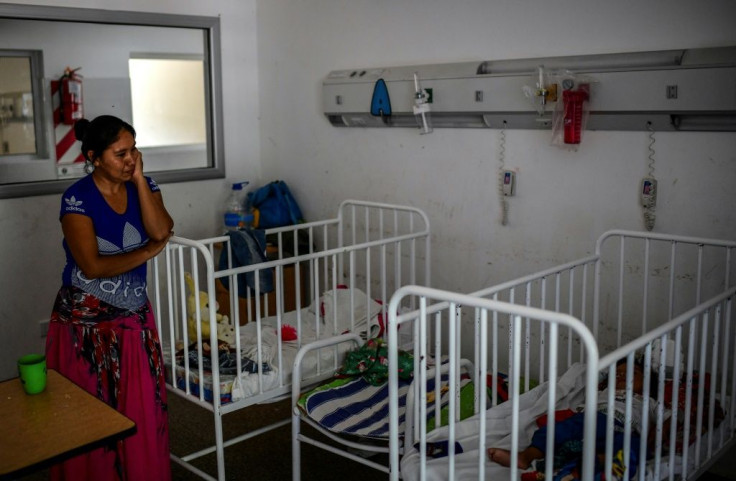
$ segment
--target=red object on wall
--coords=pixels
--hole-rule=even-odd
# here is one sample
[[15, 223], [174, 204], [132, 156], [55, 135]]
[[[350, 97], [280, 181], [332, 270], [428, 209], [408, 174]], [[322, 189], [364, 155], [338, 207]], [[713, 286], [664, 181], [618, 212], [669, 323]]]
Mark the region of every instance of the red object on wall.
[[[58, 80], [51, 81], [51, 95], [53, 106], [53, 118], [55, 138], [57, 165], [83, 163], [84, 159], [79, 151], [79, 147], [74, 135], [73, 124], [79, 119], [83, 117], [83, 109], [81, 93], [81, 76], [75, 73], [79, 69], [72, 70], [67, 68], [63, 76]], [[72, 79], [71, 83], [64, 81]]]
[[580, 144], [581, 140], [581, 134], [583, 126], [583, 103], [589, 99], [588, 84], [581, 84], [577, 90], [567, 90], [563, 91], [564, 116], [564, 144]]
[[76, 73], [78, 69], [71, 70], [67, 67], [64, 74], [59, 81], [61, 85], [60, 93], [61, 97], [60, 110], [60, 118], [61, 122], [68, 125], [72, 125], [78, 120], [83, 118], [82, 77]]

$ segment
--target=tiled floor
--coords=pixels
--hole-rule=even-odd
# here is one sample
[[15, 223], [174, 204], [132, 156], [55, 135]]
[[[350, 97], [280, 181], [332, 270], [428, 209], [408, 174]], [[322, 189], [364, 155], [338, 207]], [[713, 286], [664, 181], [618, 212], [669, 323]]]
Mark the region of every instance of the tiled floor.
[[[291, 479], [291, 427], [287, 425], [227, 449], [226, 458], [228, 479], [246, 479], [243, 473], [248, 473], [247, 479], [256, 479], [265, 481]], [[212, 414], [175, 396], [170, 396], [170, 407], [172, 422], [170, 426], [172, 450], [180, 455], [198, 450], [209, 445], [213, 439]], [[303, 445], [301, 471], [303, 480], [349, 479], [353, 481], [377, 481], [389, 479], [386, 474], [307, 445]], [[223, 424], [227, 437], [247, 431], [269, 419], [283, 419], [289, 415], [289, 400], [279, 403], [253, 406], [245, 410], [227, 415]], [[704, 481], [736, 481], [736, 445], [705, 473], [699, 478]], [[214, 474], [217, 469], [214, 455], [209, 455], [196, 462], [201, 469]], [[173, 471], [174, 480], [185, 481], [200, 479], [174, 464]], [[18, 480], [20, 481], [39, 481], [48, 479], [48, 470], [41, 470]]]
[[[736, 448], [734, 448], [724, 456], [707, 472], [699, 478], [702, 481], [732, 481], [736, 480]], [[374, 479], [378, 481], [387, 479], [387, 476], [379, 472], [355, 464], [351, 465], [362, 475], [359, 477], [352, 477], [352, 479]], [[195, 481], [200, 478], [184, 470], [176, 465], [172, 466], [174, 480], [183, 481]], [[42, 470], [21, 478], [17, 481], [44, 481], [48, 479], [48, 470]], [[276, 472], [272, 471], [275, 477], [268, 479], [290, 479], [289, 463], [285, 462], [281, 469]], [[314, 458], [329, 459], [327, 454], [320, 450], [313, 451], [309, 450], [310, 457]], [[316, 473], [307, 471], [307, 473], [303, 472], [303, 479], [313, 479], [312, 476]], [[337, 460], [333, 457], [331, 462], [344, 463], [340, 460]], [[282, 430], [288, 432], [288, 426]], [[331, 463], [325, 463], [327, 466]], [[319, 460], [315, 461], [319, 464]]]

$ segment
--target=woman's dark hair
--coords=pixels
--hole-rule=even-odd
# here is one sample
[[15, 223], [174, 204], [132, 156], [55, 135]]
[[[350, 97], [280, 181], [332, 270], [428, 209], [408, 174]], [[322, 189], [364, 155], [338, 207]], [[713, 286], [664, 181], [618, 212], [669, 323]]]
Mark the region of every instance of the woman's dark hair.
[[[77, 121], [74, 126], [74, 131], [76, 139], [82, 142], [81, 149], [82, 154], [86, 162], [91, 164], [95, 158], [99, 157], [111, 144], [118, 140], [121, 130], [127, 130], [134, 138], [136, 135], [135, 129], [128, 123], [114, 116], [108, 115], [101, 115], [90, 121], [84, 118]], [[87, 152], [93, 151], [93, 157], [88, 159]]]

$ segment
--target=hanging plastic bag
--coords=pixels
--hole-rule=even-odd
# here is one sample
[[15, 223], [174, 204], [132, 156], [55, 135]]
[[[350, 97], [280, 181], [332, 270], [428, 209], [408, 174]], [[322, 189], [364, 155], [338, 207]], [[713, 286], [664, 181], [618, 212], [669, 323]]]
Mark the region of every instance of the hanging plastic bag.
[[589, 102], [591, 94], [591, 84], [596, 81], [589, 77], [577, 75], [570, 72], [564, 72], [558, 76], [558, 82], [562, 88], [562, 96], [558, 100], [553, 116], [552, 131], [553, 129], [552, 144], [570, 150], [577, 150], [578, 146], [582, 140], [582, 136], [587, 124], [589, 109]]
[[254, 222], [253, 227], [259, 229], [265, 229], [296, 224], [304, 221], [301, 211], [298, 204], [284, 181], [274, 181], [248, 194], [248, 200], [250, 205], [254, 210]]

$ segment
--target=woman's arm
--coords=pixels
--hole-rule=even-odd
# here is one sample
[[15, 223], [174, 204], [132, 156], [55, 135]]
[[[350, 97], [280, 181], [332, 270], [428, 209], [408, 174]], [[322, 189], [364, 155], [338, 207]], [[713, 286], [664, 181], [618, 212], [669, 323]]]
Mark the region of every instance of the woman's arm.
[[173, 220], [165, 208], [162, 197], [161, 192], [151, 192], [150, 188], [146, 179], [143, 174], [142, 153], [136, 149], [137, 158], [132, 180], [137, 189], [141, 209], [141, 213], [144, 227], [149, 237], [153, 240], [159, 241], [170, 238], [174, 223]]
[[86, 278], [91, 279], [111, 277], [125, 273], [139, 266], [163, 250], [172, 232], [162, 239], [151, 238], [148, 243], [140, 248], [130, 252], [112, 255], [99, 255], [97, 240], [92, 221], [89, 217], [78, 214], [65, 214], [61, 222], [65, 240], [74, 259]]

